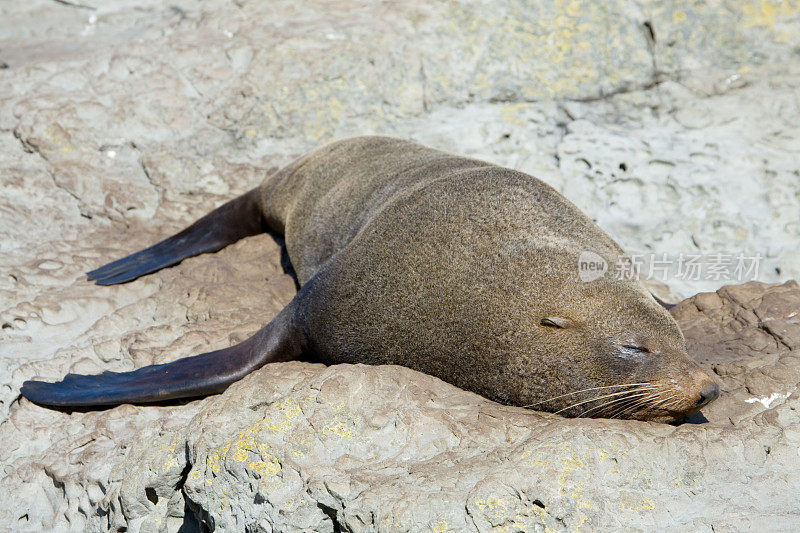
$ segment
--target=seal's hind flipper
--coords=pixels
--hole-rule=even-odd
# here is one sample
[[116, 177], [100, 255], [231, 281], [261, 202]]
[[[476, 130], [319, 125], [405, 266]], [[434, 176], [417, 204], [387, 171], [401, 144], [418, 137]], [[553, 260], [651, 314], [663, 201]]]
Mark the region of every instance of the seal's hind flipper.
[[196, 397], [222, 392], [231, 384], [267, 363], [297, 359], [301, 353], [302, 343], [294, 326], [294, 304], [289, 304], [274, 320], [249, 339], [235, 346], [177, 360], [170, 363], [149, 366], [128, 372], [107, 372], [97, 375], [68, 374], [61, 382], [26, 381], [21, 388], [22, 395], [35, 403], [49, 406], [68, 407], [106, 406], [127, 403], [148, 403], [180, 398]]
[[214, 252], [245, 237], [264, 232], [265, 228], [259, 202], [259, 190], [255, 189], [219, 207], [179, 233], [145, 249], [96, 269], [87, 274], [89, 280], [94, 280], [99, 285], [109, 285], [127, 282], [144, 275], [178, 263], [186, 258], [208, 252]]

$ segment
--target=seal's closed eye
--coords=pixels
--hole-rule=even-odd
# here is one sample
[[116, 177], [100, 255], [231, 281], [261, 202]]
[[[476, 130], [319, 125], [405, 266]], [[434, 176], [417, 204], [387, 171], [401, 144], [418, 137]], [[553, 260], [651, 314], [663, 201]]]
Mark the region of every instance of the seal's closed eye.
[[567, 328], [573, 325], [573, 322], [569, 318], [556, 316], [551, 316], [549, 317], [545, 317], [541, 319], [541, 325], [559, 328]]
[[622, 346], [623, 349], [634, 352], [645, 353], [650, 353], [650, 350], [642, 346], [632, 345], [627, 344]]

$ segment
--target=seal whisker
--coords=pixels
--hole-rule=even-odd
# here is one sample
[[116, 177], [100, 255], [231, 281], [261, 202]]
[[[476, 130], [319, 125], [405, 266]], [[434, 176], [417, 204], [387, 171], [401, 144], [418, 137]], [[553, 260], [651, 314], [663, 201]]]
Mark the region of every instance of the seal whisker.
[[577, 394], [596, 390], [614, 388], [639, 386], [649, 384], [646, 382], [642, 382], [638, 383], [631, 383], [594, 387], [588, 388], [575, 391], [556, 396], [537, 402], [523, 406], [524, 408], [528, 408], [545, 403], [568, 396]]
[[625, 403], [614, 408], [614, 410], [609, 413], [610, 418], [616, 418], [628, 413], [637, 412], [646, 407], [648, 403], [662, 395], [666, 391], [656, 388], [655, 392], [650, 392], [642, 397], [634, 399], [631, 404]]
[[643, 410], [647, 407], [646, 402], [647, 398], [643, 398], [635, 402], [630, 405], [624, 405], [617, 409], [613, 412], [611, 418], [629, 418], [629, 415]]
[[666, 396], [655, 401], [649, 406], [651, 410], [658, 409], [667, 409], [676, 402], [680, 400], [680, 394], [674, 391], [669, 389], [665, 389], [659, 396]]
[[667, 405], [671, 405], [680, 400], [680, 394], [676, 392], [672, 392], [669, 396], [660, 400], [654, 404], [654, 407], [658, 406], [662, 406], [666, 407]]
[[646, 406], [646, 403], [651, 396], [647, 395], [641, 397], [626, 399], [626, 401], [621, 402], [606, 413], [608, 418], [623, 418], [620, 414], [639, 412], [642, 408]]
[[[633, 414], [646, 410], [651, 411], [655, 409], [659, 406], [673, 398], [674, 391], [667, 389], [662, 389], [651, 395], [653, 396], [640, 399], [636, 404], [623, 409], [616, 413], [621, 419], [623, 416], [628, 417]], [[668, 396], [665, 398], [659, 398], [666, 395]]]
[[672, 401], [664, 401], [664, 405], [659, 406], [663, 409], [669, 409], [676, 406], [680, 404], [682, 398], [679, 393], [674, 393], [674, 395], [667, 399]]
[[566, 410], [591, 402], [599, 400], [606, 398], [629, 394], [646, 390], [646, 388], [633, 389], [635, 390], [624, 391], [613, 393], [597, 397], [590, 398], [590, 399], [575, 403], [554, 412], [554, 414], [558, 414]]
[[627, 402], [638, 401], [638, 398], [644, 396], [646, 397], [650, 393], [646, 391], [639, 392], [640, 391], [632, 391], [639, 393], [617, 398], [596, 406], [588, 409], [582, 412], [579, 416], [584, 417], [589, 413], [596, 410], [601, 410], [609, 407], [615, 404], [620, 404], [627, 405]]
[[645, 405], [647, 398], [639, 398], [635, 399], [630, 403], [625, 403], [621, 405], [614, 407], [616, 408], [609, 413], [609, 418], [625, 418], [622, 414], [626, 414], [640, 411]]
[[624, 418], [621, 415], [622, 413], [639, 409], [642, 404], [635, 402], [631, 404], [625, 404], [612, 411], [608, 414], [608, 418], [613, 419], [620, 419]]
[[586, 410], [587, 411], [582, 412], [580, 416], [586, 416], [593, 411], [602, 411], [611, 407], [615, 409], [621, 406], [627, 406], [632, 402], [636, 402], [639, 397], [646, 396], [646, 393], [639, 393], [614, 399]]

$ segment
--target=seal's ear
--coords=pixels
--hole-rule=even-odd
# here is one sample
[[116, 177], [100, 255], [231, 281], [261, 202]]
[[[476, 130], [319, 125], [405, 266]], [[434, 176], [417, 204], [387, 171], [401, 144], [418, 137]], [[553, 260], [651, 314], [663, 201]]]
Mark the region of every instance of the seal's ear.
[[664, 301], [659, 298], [655, 294], [651, 293], [651, 295], [656, 301], [658, 303], [663, 307], [668, 310], [674, 307], [675, 307], [676, 304], [672, 304]]
[[569, 318], [557, 316], [549, 316], [541, 319], [541, 324], [545, 326], [555, 327], [560, 328], [567, 328], [573, 325], [573, 321]]

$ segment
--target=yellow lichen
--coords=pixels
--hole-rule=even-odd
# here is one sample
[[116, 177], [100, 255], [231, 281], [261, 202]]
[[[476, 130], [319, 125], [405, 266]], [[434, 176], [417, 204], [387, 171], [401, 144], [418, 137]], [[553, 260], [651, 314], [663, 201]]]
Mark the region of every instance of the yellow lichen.
[[270, 457], [265, 460], [254, 461], [247, 465], [255, 472], [257, 472], [262, 479], [272, 476], [276, 476], [281, 469], [281, 467], [276, 458]]
[[487, 498], [486, 503], [490, 510], [494, 510], [498, 508], [507, 508], [508, 502], [493, 495], [492, 495]]
[[758, 26], [772, 28], [778, 22], [787, 19], [797, 14], [800, 9], [800, 2], [787, 0], [762, 0], [757, 2], [746, 4], [742, 6], [742, 11], [745, 16], [744, 22], [746, 27]]
[[617, 503], [620, 510], [630, 510], [638, 512], [651, 511], [655, 508], [655, 502], [641, 495], [636, 496], [634, 495], [623, 495], [621, 500]]

